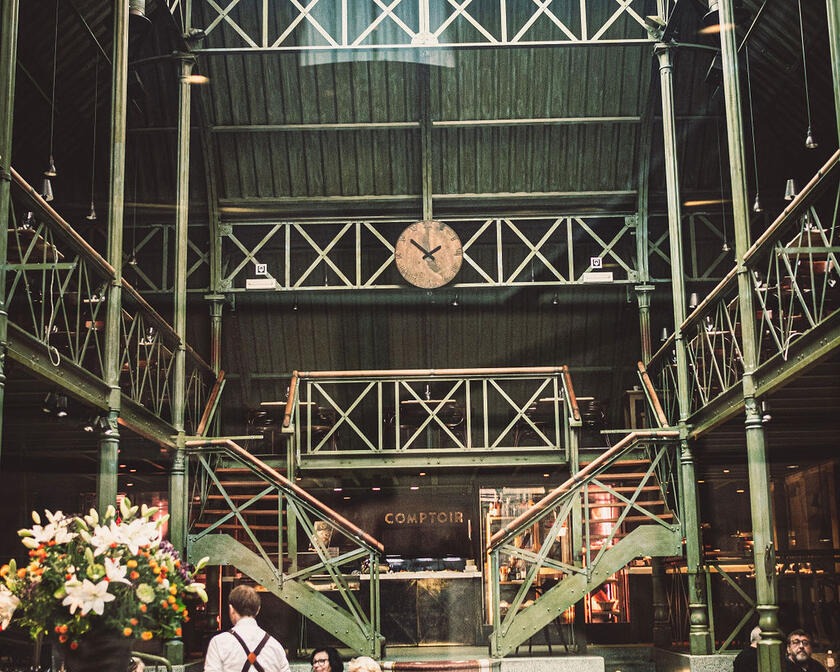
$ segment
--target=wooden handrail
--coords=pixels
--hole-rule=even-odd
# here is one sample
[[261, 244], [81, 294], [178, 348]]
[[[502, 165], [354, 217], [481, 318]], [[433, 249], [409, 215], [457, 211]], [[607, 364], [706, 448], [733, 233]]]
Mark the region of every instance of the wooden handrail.
[[580, 411], [572, 383], [570, 372], [567, 366], [563, 366], [563, 376], [568, 390], [569, 404], [572, 410], [573, 418], [579, 421], [581, 418]]
[[494, 534], [488, 543], [487, 550], [491, 551], [505, 539], [519, 532], [532, 524], [539, 515], [554, 506], [560, 498], [595, 474], [604, 464], [608, 463], [621, 453], [640, 440], [661, 439], [673, 439], [679, 437], [679, 430], [648, 430], [632, 432], [558, 487], [552, 490], [530, 508], [521, 514]]
[[639, 360], [638, 365], [638, 369], [649, 398], [659, 421], [660, 426], [667, 427], [669, 422], [647, 371], [643, 363]]
[[297, 371], [294, 371], [291, 380], [282, 425], [283, 428], [288, 428], [291, 423], [291, 419], [294, 408], [295, 398], [296, 400], [299, 375]]
[[249, 463], [264, 475], [269, 477], [277, 486], [304, 501], [333, 523], [342, 533], [357, 540], [370, 550], [381, 553], [385, 550], [383, 544], [316, 498], [289, 480], [277, 471], [254, 456], [248, 451], [229, 439], [212, 439], [210, 440], [192, 440], [185, 443], [187, 448], [197, 448], [207, 446], [221, 447]]

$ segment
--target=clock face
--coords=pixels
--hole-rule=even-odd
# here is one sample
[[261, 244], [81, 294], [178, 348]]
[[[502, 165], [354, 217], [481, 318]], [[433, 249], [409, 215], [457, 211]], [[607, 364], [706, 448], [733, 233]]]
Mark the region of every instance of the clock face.
[[407, 282], [415, 286], [425, 288], [436, 288], [448, 284], [455, 276], [461, 267], [463, 256], [462, 245], [456, 233], [447, 225], [439, 221], [427, 220], [413, 224], [406, 228], [400, 236], [395, 246], [395, 260], [398, 269]]

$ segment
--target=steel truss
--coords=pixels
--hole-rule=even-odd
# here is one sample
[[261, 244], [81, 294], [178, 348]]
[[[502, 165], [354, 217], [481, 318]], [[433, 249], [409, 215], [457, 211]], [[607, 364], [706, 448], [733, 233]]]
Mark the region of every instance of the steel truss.
[[[20, 215], [14, 207], [10, 209], [9, 261], [6, 265], [8, 293], [7, 302], [10, 322], [19, 330], [45, 346], [53, 367], [59, 368], [64, 360], [84, 369], [101, 381], [104, 374], [105, 330], [105, 305], [115, 277], [114, 269], [69, 226], [17, 173], [13, 171], [13, 197], [23, 208]], [[169, 325], [139, 294], [129, 283], [123, 280], [122, 309], [120, 313], [119, 348], [120, 385], [123, 395], [164, 421], [171, 422], [173, 362], [180, 340]], [[197, 427], [215, 379], [212, 369], [187, 345], [186, 422], [191, 430]], [[158, 439], [170, 440], [168, 434]]]
[[[634, 240], [637, 217], [592, 217], [562, 216], [558, 217], [521, 219], [503, 218], [446, 220], [461, 237], [464, 253], [460, 275], [450, 288], [577, 285], [595, 282], [637, 283]], [[394, 244], [409, 220], [373, 221], [372, 220], [333, 222], [264, 222], [228, 224], [223, 228], [222, 251], [229, 269], [222, 278], [220, 292], [244, 292], [247, 278], [256, 276], [257, 265], [266, 264], [266, 273], [257, 276], [274, 283], [268, 287], [275, 291], [398, 289], [407, 286], [397, 274], [394, 259]]]
[[[492, 617], [491, 651], [495, 657], [506, 655], [615, 573], [635, 557], [678, 555], [681, 547], [681, 525], [670, 508], [658, 513], [652, 509], [658, 501], [669, 501], [676, 481], [674, 443], [678, 435], [676, 430], [632, 433], [494, 534], [487, 547], [490, 570]], [[500, 568], [510, 557], [526, 566], [525, 578], [503, 614], [501, 605]], [[629, 453], [637, 454], [640, 448], [648, 467], [629, 488], [610, 486], [610, 474]], [[548, 589], [540, 587], [538, 579], [543, 568], [559, 571], [561, 579]], [[558, 552], [567, 533], [571, 533], [574, 558], [563, 562], [563, 554]], [[603, 508], [601, 497], [609, 498], [610, 518], [592, 516], [591, 508]], [[530, 533], [541, 540], [532, 550], [523, 548], [523, 535]], [[668, 463], [672, 472], [662, 481], [657, 468]], [[541, 536], [535, 533], [541, 526], [547, 530]], [[598, 521], [597, 527], [590, 525], [591, 518]], [[523, 605], [533, 595], [533, 604]], [[652, 489], [660, 496], [649, 495]], [[583, 548], [582, 557], [576, 555]]]
[[[383, 549], [380, 543], [232, 441], [225, 440], [197, 441], [186, 442], [197, 462], [194, 483], [200, 505], [194, 505], [190, 517], [193, 534], [189, 535], [188, 554], [192, 562], [205, 555], [210, 555], [210, 564], [233, 565], [359, 653], [380, 657], [382, 649], [379, 601], [379, 559]], [[252, 474], [259, 491], [247, 499], [229, 490], [216, 473], [216, 454], [221, 454]], [[297, 539], [285, 539], [284, 530], [296, 530], [298, 525], [319, 559], [310, 566], [297, 570]], [[334, 536], [336, 546], [350, 548], [337, 557], [331, 556], [319, 530], [318, 525], [326, 525]], [[346, 566], [361, 560], [367, 564], [365, 580], [369, 592], [363, 603], [362, 577], [351, 576]], [[267, 525], [254, 525], [247, 517], [259, 507], [269, 507], [257, 513], [273, 513], [275, 522]], [[333, 602], [318, 590], [318, 579], [328, 575], [327, 585], [334, 585], [341, 603]]]
[[519, 464], [536, 458], [565, 463], [569, 458], [569, 427], [581, 420], [567, 367], [523, 368], [419, 371], [311, 372], [296, 374], [292, 381], [290, 398], [286, 408], [286, 432], [294, 432], [296, 458], [301, 467], [357, 468], [362, 462], [372, 468], [388, 468], [398, 464], [434, 465]]
[[[751, 288], [756, 306], [758, 367], [754, 375], [757, 382], [757, 394], [764, 395], [780, 386], [840, 343], [837, 325], [840, 303], [838, 230], [840, 226], [840, 154], [838, 150], [747, 252], [744, 261], [751, 278]], [[744, 345], [741, 333], [736, 269], [732, 269], [681, 325], [688, 352], [691, 383], [690, 412], [695, 436], [734, 414], [743, 402], [739, 397], [743, 368]], [[675, 339], [673, 333], [651, 360], [647, 368], [656, 380], [667, 416], [672, 424], [677, 420], [675, 357]]]
[[515, 5], [504, 0], [476, 3], [471, 0], [320, 0], [225, 0], [168, 0], [168, 7], [188, 36], [197, 29], [210, 39], [208, 45], [194, 51], [222, 53], [240, 51], [308, 51], [424, 48], [430, 50], [457, 48], [607, 44], [648, 44], [652, 43], [644, 19], [644, 0], [615, 0], [607, 2], [534, 0], [533, 4]]

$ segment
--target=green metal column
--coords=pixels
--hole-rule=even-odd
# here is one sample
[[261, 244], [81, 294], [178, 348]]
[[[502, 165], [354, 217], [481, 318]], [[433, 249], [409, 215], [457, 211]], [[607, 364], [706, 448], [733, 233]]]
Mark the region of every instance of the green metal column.
[[14, 102], [18, 22], [19, 7], [18, 0], [2, 0], [2, 25], [0, 25], [0, 447], [2, 444], [3, 414], [6, 378], [5, 371], [5, 360], [7, 345], [8, 314], [6, 304], [6, 274], [4, 268], [7, 261], [9, 212], [10, 205], [11, 160]]
[[[216, 377], [222, 369], [221, 361], [222, 335], [222, 322], [224, 302], [224, 295], [213, 294], [205, 297], [209, 302], [210, 306], [211, 331], [210, 338], [210, 365]], [[219, 436], [221, 406], [218, 406], [213, 419], [213, 429], [208, 431], [213, 435]]]
[[174, 313], [173, 326], [180, 343], [175, 353], [171, 403], [173, 426], [177, 432], [175, 453], [172, 458], [169, 489], [170, 505], [170, 542], [182, 553], [186, 551], [187, 529], [187, 504], [188, 492], [185, 442], [186, 364], [186, 303], [188, 228], [190, 125], [190, 77], [194, 61], [190, 55], [182, 55], [180, 62], [176, 206], [176, 238], [174, 292]]
[[830, 52], [830, 60], [832, 65], [833, 85], [835, 109], [835, 116], [837, 127], [837, 133], [838, 141], [840, 141], [840, 4], [835, 0], [826, 0], [827, 10], [827, 17]]
[[97, 487], [97, 505], [100, 509], [116, 502], [118, 483], [118, 467], [119, 435], [116, 421], [120, 413], [121, 393], [119, 382], [121, 345], [121, 308], [124, 196], [126, 148], [127, 90], [128, 56], [128, 2], [114, 2], [114, 42], [112, 66], [112, 86], [110, 139], [111, 143], [107, 259], [115, 271], [107, 297], [106, 309], [103, 378], [108, 387], [108, 411], [103, 416], [106, 429], [100, 436], [99, 445], [100, 460]]
[[745, 421], [750, 499], [754, 540], [754, 559], [756, 570], [756, 600], [762, 634], [758, 647], [760, 672], [778, 672], [781, 668], [782, 643], [779, 629], [773, 533], [773, 514], [765, 434], [756, 400], [753, 375], [758, 363], [754, 301], [749, 271], [744, 261], [744, 256], [750, 245], [749, 207], [745, 165], [743, 130], [734, 13], [732, 0], [723, 0], [719, 3], [721, 47], [734, 226], [735, 234], [736, 268], [741, 327], [744, 373], [742, 382], [746, 417]]
[[690, 626], [689, 639], [691, 654], [708, 654], [712, 651], [707, 608], [702, 582], [704, 577], [701, 566], [701, 543], [699, 526], [698, 501], [693, 454], [689, 444], [686, 422], [689, 411], [689, 384], [686, 348], [680, 326], [684, 320], [686, 303], [683, 268], [680, 201], [673, 94], [673, 69], [670, 46], [660, 43], [655, 50], [659, 60], [662, 106], [667, 202], [669, 230], [673, 305], [680, 421], [679, 425], [681, 441], [680, 468], [683, 487], [680, 495], [683, 501], [683, 532], [685, 536]]

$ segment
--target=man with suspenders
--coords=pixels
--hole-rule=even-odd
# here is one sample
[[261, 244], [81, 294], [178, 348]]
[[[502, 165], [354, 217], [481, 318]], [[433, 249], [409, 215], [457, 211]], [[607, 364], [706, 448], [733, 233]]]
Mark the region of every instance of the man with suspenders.
[[240, 585], [232, 589], [229, 598], [229, 614], [233, 629], [214, 636], [210, 643], [205, 660], [204, 672], [290, 672], [290, 668], [282, 645], [257, 625], [255, 618], [260, 609], [261, 604], [259, 595], [252, 587]]

